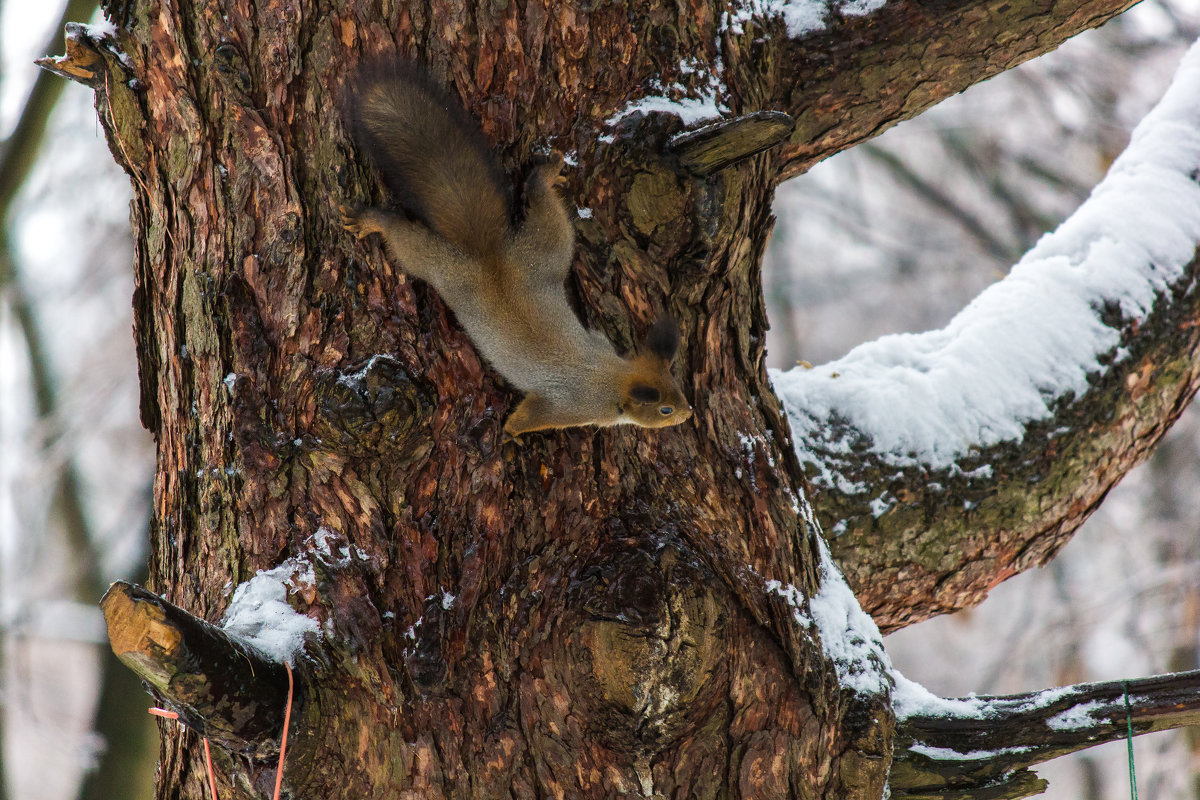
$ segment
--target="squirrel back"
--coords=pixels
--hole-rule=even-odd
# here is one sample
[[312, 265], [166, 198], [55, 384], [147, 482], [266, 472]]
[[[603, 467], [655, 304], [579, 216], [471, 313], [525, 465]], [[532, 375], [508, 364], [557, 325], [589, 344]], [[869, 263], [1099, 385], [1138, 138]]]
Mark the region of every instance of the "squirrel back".
[[472, 254], [485, 258], [496, 255], [502, 246], [511, 222], [511, 195], [508, 182], [475, 120], [421, 69], [399, 63], [380, 63], [360, 71], [348, 114], [353, 134], [361, 150], [368, 152], [391, 192], [404, 210], [447, 239]]

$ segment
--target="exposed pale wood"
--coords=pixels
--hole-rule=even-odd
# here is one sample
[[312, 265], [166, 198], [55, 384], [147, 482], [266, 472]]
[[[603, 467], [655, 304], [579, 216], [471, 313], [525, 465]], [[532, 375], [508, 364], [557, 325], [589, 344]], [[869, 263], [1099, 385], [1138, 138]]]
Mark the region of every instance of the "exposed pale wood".
[[114, 583], [101, 602], [114, 654], [149, 685], [160, 703], [179, 714], [183, 723], [227, 749], [258, 756], [277, 752], [286, 706], [288, 680], [284, 665], [270, 660], [228, 636], [222, 630], [186, 612], [145, 589], [123, 582]]

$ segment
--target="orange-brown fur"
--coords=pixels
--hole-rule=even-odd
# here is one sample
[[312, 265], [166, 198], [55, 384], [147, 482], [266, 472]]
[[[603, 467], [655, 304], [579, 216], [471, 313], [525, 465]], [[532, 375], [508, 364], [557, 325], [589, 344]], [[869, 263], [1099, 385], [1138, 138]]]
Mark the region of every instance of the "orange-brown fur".
[[556, 188], [562, 166], [561, 156], [532, 169], [525, 185], [528, 208], [521, 224], [513, 225], [507, 182], [474, 122], [429, 79], [409, 68], [392, 66], [362, 72], [349, 113], [357, 142], [370, 155], [408, 215], [379, 209], [341, 209], [346, 228], [360, 237], [381, 233], [393, 258], [408, 273], [433, 285], [492, 366], [527, 395], [507, 419], [504, 430], [512, 436], [543, 429], [627, 423], [655, 428], [682, 423], [692, 412], [670, 370], [678, 337], [672, 322], [659, 320], [636, 357], [622, 359], [603, 336], [585, 329], [568, 306], [564, 284], [575, 251], [572, 222]]

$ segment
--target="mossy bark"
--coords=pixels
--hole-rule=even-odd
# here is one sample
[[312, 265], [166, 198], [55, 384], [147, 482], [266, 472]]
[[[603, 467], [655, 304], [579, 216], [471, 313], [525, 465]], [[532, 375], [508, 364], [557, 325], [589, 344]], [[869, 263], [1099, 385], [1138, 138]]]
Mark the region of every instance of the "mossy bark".
[[[91, 41], [80, 31], [109, 144], [136, 187], [131, 216], [137, 240], [136, 329], [144, 422], [158, 440], [150, 587], [199, 617], [219, 620], [235, 585], [288, 557], [309, 558], [317, 576], [291, 597], [327, 634], [311, 683], [304, 757], [287, 772], [293, 794], [326, 797], [882, 797], [894, 731], [886, 690], [867, 696], [843, 687], [817, 635], [766, 581], [794, 585], [805, 598], [818, 589], [817, 546], [805, 517], [804, 478], [764, 369], [764, 316], [758, 265], [771, 227], [771, 191], [779, 179], [1128, 5], [1123, 2], [1058, 3], [1035, 15], [1021, 4], [892, 2], [880, 15], [831, 19], [824, 34], [789, 43], [779, 19], [732, 25], [723, 5], [528, 2], [316, 3], [269, 0], [198, 4], [170, 0], [108, 2], [118, 40]], [[503, 442], [500, 424], [518, 397], [482, 360], [436, 295], [339, 228], [337, 203], [381, 200], [379, 184], [351, 145], [337, 111], [346, 78], [361, 59], [392, 52], [422, 61], [465, 102], [514, 174], [541, 147], [569, 151], [568, 196], [580, 209], [577, 258], [568, 287], [581, 317], [627, 351], [663, 309], [680, 319], [684, 339], [678, 371], [697, 413], [677, 429], [570, 430]], [[687, 168], [670, 144], [683, 125], [676, 116], [636, 114], [608, 124], [622, 104], [661, 85], [710, 86], [718, 69], [730, 114], [783, 109], [801, 121], [787, 144], [709, 174]], [[159, 797], [197, 796], [203, 778], [197, 739], [165, 727]], [[222, 755], [223, 797], [250, 794], [246, 763]], [[313, 554], [317, 534], [351, 555], [325, 560]]]

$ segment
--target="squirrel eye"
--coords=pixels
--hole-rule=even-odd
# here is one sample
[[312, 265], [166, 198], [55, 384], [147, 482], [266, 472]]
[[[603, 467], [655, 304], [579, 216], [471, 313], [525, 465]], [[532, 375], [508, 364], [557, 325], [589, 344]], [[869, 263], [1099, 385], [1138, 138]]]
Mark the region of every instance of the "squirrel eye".
[[673, 407], [668, 406], [664, 406], [659, 409], [660, 413], [664, 416], [668, 416], [673, 413], [674, 410]]

